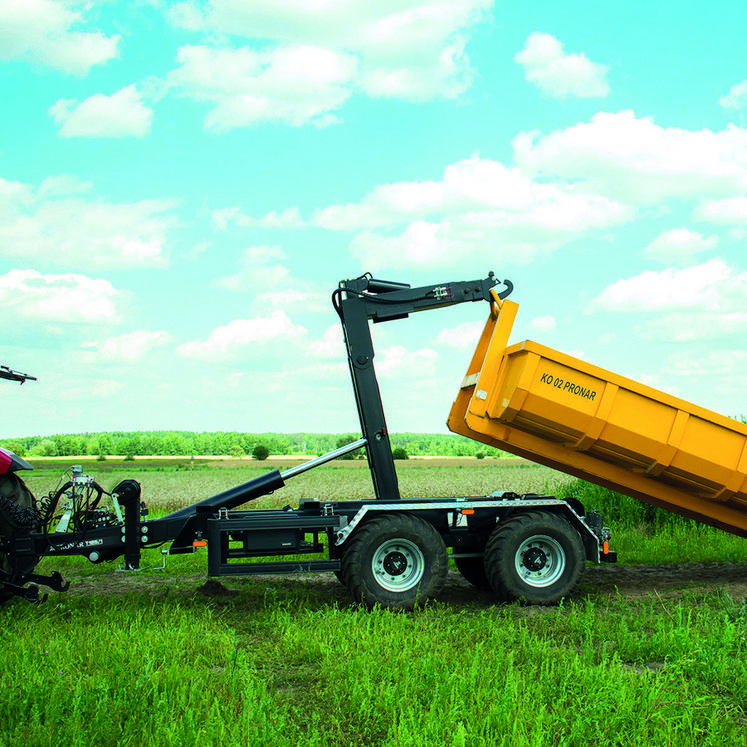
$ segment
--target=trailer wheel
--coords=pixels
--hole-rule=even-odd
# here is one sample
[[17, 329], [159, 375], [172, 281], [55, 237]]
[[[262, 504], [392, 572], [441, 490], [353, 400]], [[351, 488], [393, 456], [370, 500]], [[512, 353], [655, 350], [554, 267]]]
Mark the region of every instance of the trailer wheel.
[[526, 604], [551, 605], [572, 594], [580, 583], [585, 567], [585, 553], [581, 538], [577, 531], [563, 518], [548, 512], [518, 514], [497, 524], [486, 545], [485, 563], [488, 579], [499, 597], [507, 601], [519, 600]]
[[377, 605], [391, 609], [411, 610], [437, 595], [445, 583], [448, 569], [448, 555], [442, 538], [432, 525], [421, 518], [408, 514], [393, 514], [377, 517], [364, 524], [351, 538], [342, 558], [342, 573], [345, 584], [356, 601], [370, 607]]

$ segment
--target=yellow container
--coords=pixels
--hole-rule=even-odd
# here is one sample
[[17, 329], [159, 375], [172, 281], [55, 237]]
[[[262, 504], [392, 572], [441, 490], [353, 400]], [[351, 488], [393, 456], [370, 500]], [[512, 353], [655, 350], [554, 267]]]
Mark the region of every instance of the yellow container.
[[494, 294], [490, 315], [448, 419], [448, 427], [452, 431], [622, 493], [737, 534], [747, 537], [747, 425], [531, 341], [508, 346], [508, 338], [519, 306]]

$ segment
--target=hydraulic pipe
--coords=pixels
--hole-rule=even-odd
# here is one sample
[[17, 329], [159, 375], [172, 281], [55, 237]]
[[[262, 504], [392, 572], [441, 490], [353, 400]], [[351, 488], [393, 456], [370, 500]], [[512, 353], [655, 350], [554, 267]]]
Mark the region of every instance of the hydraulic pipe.
[[282, 479], [288, 479], [302, 473], [361, 448], [367, 444], [367, 438], [361, 438], [356, 441], [328, 453], [315, 458], [281, 473]]
[[222, 508], [230, 509], [284, 487], [286, 480], [365, 446], [367, 441], [364, 437], [354, 442], [280, 473], [277, 469], [227, 490], [184, 508], [166, 515], [163, 519], [185, 519], [212, 509], [216, 511]]
[[230, 509], [284, 487], [285, 483], [279, 471], [274, 470], [265, 474], [196, 503], [167, 515], [163, 519], [176, 519], [189, 518], [207, 510], [213, 509], [217, 511], [222, 508]]

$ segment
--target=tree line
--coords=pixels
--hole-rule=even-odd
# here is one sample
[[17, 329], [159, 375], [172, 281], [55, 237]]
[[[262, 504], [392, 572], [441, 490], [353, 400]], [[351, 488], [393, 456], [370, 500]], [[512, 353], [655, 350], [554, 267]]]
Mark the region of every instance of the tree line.
[[[0, 444], [21, 456], [122, 456], [250, 456], [261, 446], [260, 453], [288, 455], [317, 455], [327, 453], [342, 445], [361, 438], [360, 433], [270, 433], [167, 431], [109, 431], [93, 433], [61, 434], [3, 439]], [[410, 456], [464, 456], [501, 455], [498, 451], [456, 434], [409, 433], [389, 434], [393, 450], [400, 449]]]

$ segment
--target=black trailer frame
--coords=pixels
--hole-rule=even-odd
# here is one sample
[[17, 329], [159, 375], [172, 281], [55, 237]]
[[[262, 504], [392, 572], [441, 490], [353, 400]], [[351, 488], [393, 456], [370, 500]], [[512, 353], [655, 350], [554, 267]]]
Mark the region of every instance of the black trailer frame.
[[[578, 501], [506, 491], [487, 496], [402, 500], [375, 368], [370, 324], [406, 318], [409, 314], [466, 302], [500, 300], [512, 293], [511, 281], [497, 282], [492, 272], [483, 280], [416, 287], [372, 278], [369, 274], [340, 282], [331, 299], [343, 329], [350, 372], [362, 433], [359, 440], [285, 471], [276, 470], [160, 518], [149, 519], [136, 481], [126, 479], [110, 493], [116, 514], [99, 512], [97, 520], [86, 518], [81, 527], [52, 532], [38, 526], [17, 526], [0, 537], [0, 598], [15, 595], [39, 602], [38, 583], [61, 592], [68, 587], [57, 572], [45, 577], [32, 571], [40, 556], [81, 555], [96, 563], [123, 557], [126, 570], [139, 570], [142, 549], [170, 543], [167, 554], [187, 553], [207, 545], [208, 575], [218, 577], [273, 573], [334, 571], [359, 603], [409, 609], [437, 595], [444, 582], [449, 556], [466, 579], [479, 588], [491, 587], [500, 597], [544, 604], [555, 603], [575, 590], [587, 560], [613, 562], [616, 554], [609, 550], [610, 533], [596, 512], [586, 513]], [[236, 508], [283, 487], [287, 480], [361, 448], [365, 448], [376, 498], [371, 500], [343, 501], [302, 500], [297, 508], [242, 510]], [[82, 486], [100, 496], [107, 492], [78, 469], [50, 501]], [[325, 560], [303, 557], [325, 553]]]

